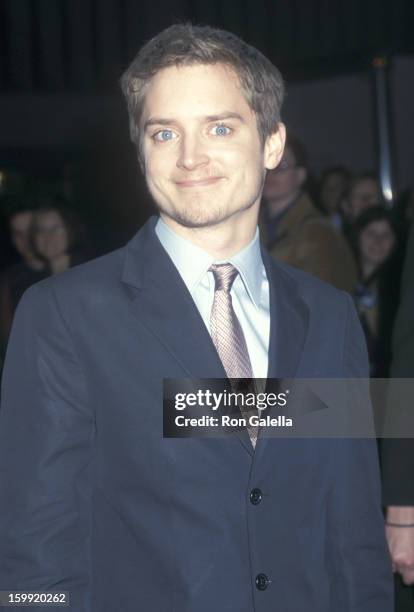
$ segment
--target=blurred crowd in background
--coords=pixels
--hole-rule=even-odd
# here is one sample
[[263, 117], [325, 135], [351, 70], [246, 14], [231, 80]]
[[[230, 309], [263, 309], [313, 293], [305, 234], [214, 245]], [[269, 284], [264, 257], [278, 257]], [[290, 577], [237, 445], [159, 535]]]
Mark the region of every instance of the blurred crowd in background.
[[[412, 189], [398, 195], [392, 207], [383, 199], [378, 178], [372, 170], [356, 176], [348, 168], [338, 165], [327, 167], [320, 177], [314, 177], [309, 170], [308, 153], [296, 136], [289, 135], [282, 161], [275, 170], [268, 172], [264, 186], [260, 223], [262, 239], [274, 258], [306, 271], [353, 295], [367, 341], [372, 377], [387, 377], [390, 365], [392, 328], [398, 304], [399, 286], [408, 228], [414, 215], [414, 198]], [[0, 319], [1, 343], [3, 358], [15, 310], [22, 295], [28, 287], [52, 274], [59, 273], [112, 249], [114, 243], [102, 244], [84, 218], [79, 202], [74, 201], [73, 190], [68, 173], [64, 170], [62, 180], [49, 184], [22, 176], [15, 182], [6, 180], [4, 171], [0, 196], [1, 226], [3, 235], [0, 266]], [[130, 227], [126, 233], [133, 234], [139, 227]]]
[[327, 168], [318, 179], [310, 174], [307, 153], [299, 140], [290, 135], [281, 164], [267, 175], [263, 192], [262, 219], [263, 235], [268, 248], [274, 257], [314, 275], [351, 294], [355, 301], [367, 342], [372, 377], [387, 377], [390, 368], [392, 330], [398, 304], [400, 280], [409, 225], [414, 215], [414, 200], [412, 190], [399, 194], [392, 206], [383, 198], [378, 177], [371, 170], [355, 176], [346, 167], [335, 165]]

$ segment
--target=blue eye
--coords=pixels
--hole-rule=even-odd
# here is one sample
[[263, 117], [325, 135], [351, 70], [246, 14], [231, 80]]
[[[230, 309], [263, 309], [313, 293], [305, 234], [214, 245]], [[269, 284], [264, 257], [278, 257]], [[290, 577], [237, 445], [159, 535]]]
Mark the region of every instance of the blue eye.
[[172, 130], [166, 129], [165, 130], [161, 130], [153, 135], [153, 139], [160, 142], [165, 142], [173, 139], [175, 136]]
[[232, 130], [228, 127], [222, 124], [219, 124], [214, 126], [213, 130], [217, 136], [226, 136], [230, 134]]

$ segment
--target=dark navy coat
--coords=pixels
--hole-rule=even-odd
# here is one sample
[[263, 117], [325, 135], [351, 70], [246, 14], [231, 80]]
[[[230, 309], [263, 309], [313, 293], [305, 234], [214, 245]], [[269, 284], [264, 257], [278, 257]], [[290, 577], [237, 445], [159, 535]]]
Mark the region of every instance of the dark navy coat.
[[[0, 422], [0, 590], [69, 591], [73, 612], [392, 612], [392, 584], [381, 511], [375, 440], [259, 439], [254, 454], [246, 432], [221, 439], [164, 439], [162, 433], [162, 377], [226, 377], [208, 332], [183, 281], [155, 235], [153, 217], [125, 248], [37, 284], [26, 292], [16, 314], [4, 369]], [[365, 344], [349, 296], [295, 269], [277, 264], [263, 253], [270, 285], [271, 329], [268, 376], [364, 377], [368, 371]]]

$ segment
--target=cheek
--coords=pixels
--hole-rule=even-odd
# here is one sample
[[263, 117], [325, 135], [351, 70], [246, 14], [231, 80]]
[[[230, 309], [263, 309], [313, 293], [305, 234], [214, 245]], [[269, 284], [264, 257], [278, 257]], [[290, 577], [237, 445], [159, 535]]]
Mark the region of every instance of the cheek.
[[[234, 187], [239, 189], [241, 195], [257, 191], [262, 189], [265, 174], [264, 173], [264, 169], [257, 163], [258, 161], [256, 157], [251, 159], [246, 161], [245, 159], [243, 164], [239, 163], [234, 166], [233, 174], [236, 180], [234, 182]], [[270, 187], [268, 192], [272, 192], [272, 187]]]
[[220, 143], [220, 146], [211, 149], [210, 154], [211, 163], [232, 171], [243, 171], [244, 174], [254, 176], [264, 168], [264, 162], [263, 153], [258, 142], [253, 142], [247, 138], [241, 138], [240, 141], [228, 141]]
[[171, 174], [174, 164], [170, 156], [164, 155], [162, 156], [148, 156], [145, 162], [145, 177], [148, 184], [157, 186], [162, 184]]
[[65, 248], [67, 247], [69, 243], [69, 239], [68, 235], [65, 230], [65, 232], [60, 238], [60, 242]]
[[394, 245], [394, 240], [392, 239], [388, 239], [390, 240], [384, 241], [383, 250], [387, 258], [389, 256], [392, 250]]
[[368, 238], [370, 237], [361, 237], [360, 242], [360, 251], [362, 255], [365, 255], [370, 252], [370, 250], [372, 246], [372, 241]]
[[65, 251], [67, 247], [67, 241], [65, 237], [59, 237], [55, 242], [55, 248], [60, 251]]

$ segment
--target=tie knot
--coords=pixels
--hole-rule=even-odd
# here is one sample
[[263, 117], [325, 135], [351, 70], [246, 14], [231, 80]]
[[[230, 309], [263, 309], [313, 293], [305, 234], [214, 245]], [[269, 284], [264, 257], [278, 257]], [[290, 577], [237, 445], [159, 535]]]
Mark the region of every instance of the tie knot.
[[235, 279], [238, 274], [238, 271], [232, 264], [228, 263], [226, 264], [215, 264], [211, 265], [210, 269], [213, 273], [215, 281], [215, 290], [223, 290], [228, 293], [230, 292], [233, 283]]

